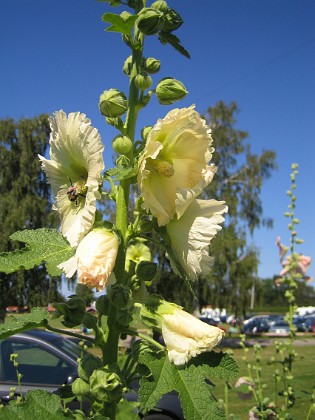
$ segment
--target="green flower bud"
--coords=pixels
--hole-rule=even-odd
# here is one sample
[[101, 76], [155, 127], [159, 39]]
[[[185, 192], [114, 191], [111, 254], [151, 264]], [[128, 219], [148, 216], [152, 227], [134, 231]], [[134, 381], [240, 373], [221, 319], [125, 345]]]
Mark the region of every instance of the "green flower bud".
[[114, 284], [110, 289], [108, 294], [110, 302], [116, 307], [121, 309], [126, 308], [126, 307], [131, 299], [132, 296], [130, 288], [126, 285], [120, 284]]
[[136, 274], [140, 281], [150, 281], [154, 279], [156, 277], [157, 273], [157, 264], [153, 262], [149, 261], [140, 261], [137, 265], [136, 270]]
[[183, 84], [179, 81], [175, 79], [171, 78], [163, 78], [158, 84], [156, 88], [156, 95], [161, 105], [168, 105], [180, 100], [184, 98], [188, 92]]
[[121, 92], [116, 89], [110, 89], [103, 92], [100, 97], [99, 103], [99, 107], [101, 114], [107, 117], [112, 118], [116, 118], [122, 115], [126, 112], [127, 108], [127, 100], [125, 94]]
[[94, 370], [99, 369], [103, 364], [101, 359], [95, 356], [90, 353], [86, 353], [80, 360], [78, 368], [78, 371], [79, 377], [85, 381], [88, 381]]
[[149, 74], [153, 74], [157, 73], [160, 69], [160, 62], [159, 60], [152, 57], [150, 57], [145, 60], [144, 65], [145, 69]]
[[136, 23], [140, 32], [141, 32], [145, 35], [152, 35], [158, 33], [162, 29], [164, 22], [164, 18], [163, 13], [156, 9], [152, 8], [144, 8], [139, 14], [138, 19], [137, 17]]
[[133, 144], [130, 138], [126, 136], [119, 135], [115, 137], [112, 142], [112, 147], [115, 153], [125, 155], [129, 153], [132, 150]]
[[118, 312], [117, 319], [117, 324], [122, 327], [125, 328], [127, 328], [132, 321], [132, 315], [126, 310], [121, 310]]
[[141, 73], [136, 75], [138, 76], [135, 77], [135, 83], [136, 87], [142, 91], [144, 91], [148, 89], [152, 84], [152, 79], [149, 75], [144, 72]]
[[152, 126], [145, 126], [141, 131], [141, 136], [144, 141], [146, 141], [147, 137], [149, 133], [152, 129]]
[[123, 72], [128, 76], [130, 76], [131, 72], [132, 62], [132, 56], [130, 55], [125, 61], [123, 67]]
[[73, 382], [72, 387], [72, 392], [77, 396], [86, 396], [89, 392], [90, 389], [89, 384], [80, 378], [78, 378]]
[[71, 328], [81, 324], [85, 315], [86, 311], [86, 305], [85, 301], [75, 295], [69, 297], [69, 300], [65, 303], [54, 303], [53, 306], [56, 310], [55, 315], [54, 313], [54, 318], [58, 318], [59, 316], [63, 315], [64, 319], [62, 322], [64, 326]]
[[100, 314], [104, 315], [108, 315], [109, 309], [109, 299], [107, 295], [101, 295], [96, 301], [96, 309]]
[[171, 32], [177, 29], [183, 24], [183, 20], [179, 14], [174, 10], [173, 9], [169, 9], [167, 13], [163, 15], [165, 20], [164, 23], [162, 30], [166, 32]]
[[159, 0], [152, 3], [151, 7], [160, 11], [164, 13], [166, 13], [169, 9], [168, 5], [167, 5], [166, 1], [162, 0]]
[[96, 400], [103, 402], [119, 401], [122, 396], [122, 385], [119, 377], [116, 373], [108, 371], [107, 367], [102, 369], [95, 370], [91, 376], [90, 381], [90, 391]]

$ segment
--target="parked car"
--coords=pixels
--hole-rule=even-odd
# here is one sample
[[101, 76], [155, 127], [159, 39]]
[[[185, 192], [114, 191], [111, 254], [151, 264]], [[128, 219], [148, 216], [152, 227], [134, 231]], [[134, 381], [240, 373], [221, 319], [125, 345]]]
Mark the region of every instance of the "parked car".
[[[78, 359], [81, 355], [81, 347], [74, 342], [65, 338], [61, 335], [46, 331], [33, 329], [22, 333], [16, 334], [6, 339], [0, 340], [0, 398], [2, 403], [8, 403], [11, 398], [10, 396], [11, 388], [15, 387], [18, 395], [19, 389], [17, 382], [17, 374], [13, 364], [10, 360], [10, 355], [14, 353], [18, 354], [18, 372], [23, 375], [21, 379], [21, 385], [23, 396], [27, 392], [36, 389], [42, 389], [47, 391], [56, 393], [62, 384], [71, 384], [77, 377]], [[180, 403], [178, 396], [174, 391], [163, 396], [157, 405], [155, 409], [144, 417], [147, 420], [159, 419], [168, 420], [180, 420], [184, 419]], [[137, 392], [127, 392], [125, 398], [129, 401], [137, 400]], [[78, 408], [75, 401], [70, 408]], [[137, 391], [138, 385], [136, 382], [134, 391]]]
[[198, 318], [200, 319], [198, 320], [200, 320], [208, 324], [213, 326], [217, 326], [220, 320], [212, 318], [213, 317], [208, 317], [202, 316]]
[[254, 317], [256, 318], [249, 320], [244, 326], [243, 324], [242, 333], [247, 334], [256, 334], [264, 332], [268, 332], [270, 327], [266, 318], [267, 317]]
[[270, 327], [270, 333], [281, 334], [289, 334], [290, 330], [290, 326], [289, 325], [286, 321], [282, 320], [277, 322]]
[[315, 332], [315, 316], [313, 315], [306, 317], [305, 326], [307, 332]]

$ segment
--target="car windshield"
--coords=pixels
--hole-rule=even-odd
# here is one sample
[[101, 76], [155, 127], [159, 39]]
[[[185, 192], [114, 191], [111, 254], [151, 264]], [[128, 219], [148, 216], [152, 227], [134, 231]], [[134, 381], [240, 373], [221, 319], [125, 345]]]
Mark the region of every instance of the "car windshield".
[[56, 343], [59, 349], [66, 353], [70, 356], [76, 360], [77, 359], [80, 357], [81, 357], [81, 351], [82, 353], [81, 347], [70, 340], [62, 337], [61, 336], [59, 340], [58, 338], [58, 343]]

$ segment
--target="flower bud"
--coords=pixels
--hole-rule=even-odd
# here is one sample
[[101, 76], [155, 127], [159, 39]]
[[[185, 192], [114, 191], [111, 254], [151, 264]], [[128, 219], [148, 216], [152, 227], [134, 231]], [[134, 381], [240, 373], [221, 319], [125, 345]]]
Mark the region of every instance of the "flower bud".
[[140, 32], [141, 32], [145, 35], [152, 35], [157, 33], [162, 29], [164, 22], [164, 18], [163, 13], [156, 9], [152, 8], [144, 8], [140, 13], [136, 21], [136, 23]]
[[106, 368], [102, 368], [104, 369], [95, 370], [91, 376], [90, 381], [90, 391], [96, 400], [105, 403], [103, 402], [119, 401], [122, 396], [122, 385], [119, 376], [115, 372], [111, 372]]
[[145, 69], [149, 74], [153, 74], [157, 73], [160, 69], [160, 62], [159, 60], [152, 57], [150, 57], [146, 59], [144, 64], [145, 68]]
[[130, 138], [126, 136], [119, 135], [115, 137], [112, 142], [112, 147], [115, 153], [124, 155], [128, 154], [131, 150], [133, 146], [133, 144]]
[[126, 307], [131, 299], [132, 296], [130, 288], [126, 285], [120, 284], [116, 284], [112, 286], [111, 287], [108, 294], [110, 302], [116, 307], [121, 309], [126, 308]]
[[109, 299], [107, 295], [101, 295], [96, 301], [96, 309], [100, 314], [104, 315], [108, 315], [109, 309]]
[[131, 72], [132, 62], [132, 56], [130, 55], [125, 61], [123, 67], [123, 72], [128, 76], [130, 76]]
[[163, 31], [167, 32], [171, 32], [177, 29], [183, 24], [183, 20], [179, 14], [174, 10], [173, 9], [169, 9], [165, 15], [164, 13], [164, 19], [165, 19], [163, 27]]
[[132, 321], [133, 319], [131, 314], [126, 310], [120, 310], [117, 315], [117, 321], [118, 325], [124, 328], [127, 328]]
[[86, 353], [81, 359], [79, 363], [78, 369], [78, 373], [80, 378], [86, 381], [88, 381], [94, 370], [99, 369], [103, 364], [101, 359], [95, 356], [90, 353]]
[[151, 7], [160, 11], [164, 13], [166, 13], [169, 9], [168, 5], [167, 5], [166, 1], [162, 0], [158, 0], [153, 3], [152, 3]]
[[136, 274], [140, 281], [149, 281], [153, 280], [156, 276], [157, 272], [157, 264], [153, 262], [149, 261], [143, 261], [145, 260], [138, 262], [136, 269]]
[[80, 378], [78, 378], [73, 382], [72, 387], [72, 392], [77, 396], [86, 396], [89, 392], [89, 384]]
[[110, 118], [114, 118], [118, 117], [122, 115], [126, 112], [127, 108], [127, 100], [125, 94], [121, 92], [116, 89], [110, 89], [103, 92], [100, 97], [99, 103], [99, 107], [101, 114], [105, 116]]
[[163, 105], [168, 105], [180, 100], [184, 98], [188, 92], [183, 84], [179, 81], [175, 79], [171, 78], [163, 78], [158, 84], [156, 88], [156, 94], [160, 104]]
[[135, 77], [135, 83], [136, 87], [142, 91], [144, 91], [148, 89], [152, 84], [152, 79], [149, 75], [144, 72], [141, 73], [136, 75], [138, 76]]
[[148, 135], [152, 129], [152, 126], [145, 126], [141, 131], [141, 136], [144, 141], [146, 141]]

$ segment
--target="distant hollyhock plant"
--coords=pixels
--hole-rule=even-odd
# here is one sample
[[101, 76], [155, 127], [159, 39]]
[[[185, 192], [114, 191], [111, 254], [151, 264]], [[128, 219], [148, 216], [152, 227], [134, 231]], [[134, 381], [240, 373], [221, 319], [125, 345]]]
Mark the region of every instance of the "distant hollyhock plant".
[[163, 338], [167, 349], [169, 360], [176, 365], [180, 366], [185, 364], [192, 358], [204, 352], [210, 351], [220, 342], [224, 335], [224, 331], [217, 327], [207, 324], [188, 313], [183, 311], [181, 307], [173, 303], [168, 302], [157, 296], [151, 295], [141, 308], [140, 314], [142, 319], [145, 324], [161, 329]]
[[99, 188], [101, 173], [104, 169], [103, 154], [104, 147], [97, 129], [91, 126], [91, 121], [83, 114], [78, 112], [67, 115], [62, 110], [55, 112], [49, 120], [51, 129], [50, 142], [50, 161], [43, 156], [39, 156], [52, 188], [56, 200], [54, 207], [61, 215], [61, 232], [67, 239], [72, 247], [76, 247], [84, 236], [91, 228], [95, 220], [96, 200], [100, 198]]
[[[227, 212], [227, 207], [223, 201], [194, 199], [183, 215], [180, 219], [175, 218], [168, 223], [166, 229], [171, 240], [172, 247], [177, 260], [185, 271], [190, 281], [196, 281], [200, 274], [207, 275], [211, 270], [213, 263], [213, 257], [209, 256], [209, 244], [218, 231], [222, 229], [219, 224], [223, 222], [224, 218], [222, 214]], [[174, 271], [178, 271], [171, 257], [171, 265]]]
[[77, 272], [79, 283], [84, 284], [90, 288], [95, 288], [100, 291], [104, 289], [108, 283], [108, 282], [113, 283], [115, 279], [113, 272], [116, 260], [118, 250], [119, 242], [117, 235], [110, 230], [103, 228], [95, 228], [85, 236], [77, 248], [75, 256], [70, 258], [69, 260], [59, 265], [59, 268], [63, 269], [67, 277], [70, 278]]
[[153, 214], [157, 219], [159, 226], [164, 226], [176, 216], [180, 218], [194, 198], [199, 195], [212, 179], [215, 172], [215, 165], [207, 165], [213, 155], [211, 131], [199, 114], [194, 109], [194, 105], [188, 108], [176, 109], [169, 112], [163, 119], [159, 119], [148, 135], [144, 151], [139, 161], [138, 182], [140, 186], [143, 199], [143, 208]]
[[[301, 254], [295, 254], [294, 259], [295, 257], [294, 266], [294, 272], [297, 277], [306, 281], [312, 281], [312, 277], [308, 276], [306, 273], [310, 266], [311, 262], [311, 257]], [[276, 242], [277, 247], [278, 245], [280, 256], [280, 261], [283, 268], [280, 273], [280, 277], [284, 277], [288, 275], [292, 269], [292, 256], [286, 256], [287, 251], [288, 253], [289, 248], [285, 246], [281, 243], [280, 237], [277, 237]], [[280, 284], [282, 280], [278, 278], [277, 280]]]

